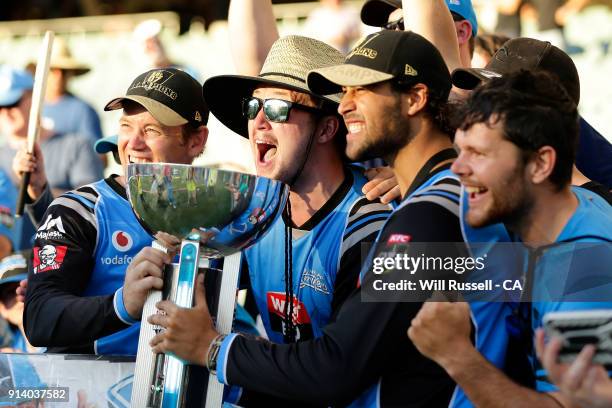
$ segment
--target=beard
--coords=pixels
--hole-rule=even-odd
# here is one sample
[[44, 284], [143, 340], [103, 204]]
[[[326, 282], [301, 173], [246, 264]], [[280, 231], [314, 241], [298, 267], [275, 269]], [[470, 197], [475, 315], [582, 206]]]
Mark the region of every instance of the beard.
[[401, 115], [399, 97], [396, 104], [389, 109], [389, 113], [383, 122], [381, 126], [374, 125], [371, 131], [369, 129], [366, 137], [360, 144], [354, 143], [347, 143], [346, 150], [346, 154], [349, 159], [353, 161], [363, 161], [378, 158], [383, 158], [388, 164], [392, 164], [398, 152], [409, 143], [413, 138], [409, 120]]
[[302, 176], [304, 168], [306, 167], [312, 151], [312, 145], [314, 142], [314, 135], [317, 129], [318, 122], [315, 122], [310, 130], [309, 138], [304, 138], [300, 144], [294, 151], [294, 157], [289, 161], [283, 163], [279, 163], [279, 166], [274, 175], [270, 178], [281, 181], [289, 185], [290, 187], [298, 182]]
[[533, 194], [524, 176], [525, 164], [517, 166], [516, 170], [509, 175], [501, 182], [489, 189], [491, 196], [491, 203], [483, 215], [478, 216], [469, 211], [467, 215], [467, 220], [470, 226], [475, 228], [479, 228], [498, 223], [504, 223], [512, 230], [517, 230], [518, 226], [526, 220], [533, 206], [534, 201]]

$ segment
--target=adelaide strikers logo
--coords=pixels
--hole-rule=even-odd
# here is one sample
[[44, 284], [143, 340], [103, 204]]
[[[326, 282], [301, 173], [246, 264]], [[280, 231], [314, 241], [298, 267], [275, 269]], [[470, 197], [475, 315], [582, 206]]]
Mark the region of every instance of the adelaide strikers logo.
[[132, 248], [133, 244], [133, 240], [130, 234], [124, 231], [118, 230], [113, 233], [112, 238], [112, 244], [115, 249], [121, 252], [127, 252]]

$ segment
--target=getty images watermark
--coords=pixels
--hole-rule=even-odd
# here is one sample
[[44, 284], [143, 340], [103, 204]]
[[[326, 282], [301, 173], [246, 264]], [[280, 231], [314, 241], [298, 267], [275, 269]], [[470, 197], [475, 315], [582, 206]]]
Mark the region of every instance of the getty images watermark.
[[405, 243], [389, 242], [385, 245], [379, 245], [372, 254], [368, 245], [362, 246], [362, 255], [367, 268], [362, 275], [362, 300], [369, 302], [420, 302], [430, 299], [434, 292], [445, 292], [451, 296], [473, 301], [612, 301], [612, 269], [609, 264], [603, 264], [596, 259], [612, 259], [612, 244], [590, 244], [576, 243], [555, 245], [544, 248], [530, 248], [518, 243], [471, 244], [467, 246], [463, 243]]

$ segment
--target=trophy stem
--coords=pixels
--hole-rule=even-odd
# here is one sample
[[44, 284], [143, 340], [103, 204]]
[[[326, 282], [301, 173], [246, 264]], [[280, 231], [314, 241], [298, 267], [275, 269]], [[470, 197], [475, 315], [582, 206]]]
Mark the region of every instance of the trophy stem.
[[[223, 272], [219, 297], [216, 325], [217, 332], [221, 334], [229, 334], [231, 331], [234, 317], [236, 301], [236, 290], [239, 278], [241, 259], [241, 252], [239, 252], [224, 258]], [[215, 375], [210, 374], [209, 377], [206, 399], [206, 408], [217, 408], [222, 406], [224, 384], [220, 383]]]

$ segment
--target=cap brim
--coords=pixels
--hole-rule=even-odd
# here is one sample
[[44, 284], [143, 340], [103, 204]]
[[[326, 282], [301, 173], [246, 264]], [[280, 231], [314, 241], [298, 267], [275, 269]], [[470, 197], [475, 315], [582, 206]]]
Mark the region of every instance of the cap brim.
[[22, 274], [18, 274], [8, 277], [9, 278], [0, 279], [0, 286], [9, 283], [15, 282], [19, 282], [24, 279], [27, 279], [27, 273], [20, 273]]
[[453, 85], [461, 89], [472, 90], [482, 83], [494, 78], [502, 77], [502, 74], [489, 69], [475, 68], [461, 68], [453, 70], [451, 77]]
[[310, 71], [308, 78], [308, 85], [315, 93], [323, 95], [329, 94], [333, 94], [341, 92], [343, 86], [365, 86], [385, 81], [393, 78], [393, 75], [372, 69], [351, 64], [342, 64], [340, 65], [332, 66]]
[[117, 144], [117, 135], [107, 137], [103, 138], [96, 141], [94, 145], [94, 150], [99, 154], [105, 154], [114, 151], [118, 149]]
[[[270, 75], [266, 78], [236, 75], [222, 75], [213, 77], [205, 81], [203, 88], [203, 95], [211, 113], [224, 125], [234, 132], [248, 139], [248, 122], [243, 115], [242, 108], [242, 103], [243, 99], [251, 95], [254, 89], [260, 86], [268, 86], [277, 87], [312, 94], [313, 92], [308, 88], [306, 84], [296, 80], [292, 83], [286, 77]], [[336, 104], [340, 102], [340, 95], [328, 95], [318, 94], [325, 99]]]
[[365, 3], [362, 8], [360, 14], [362, 22], [367, 25], [377, 27], [383, 27], [388, 21], [389, 15], [396, 9], [401, 7], [401, 1], [385, 0], [370, 0]]
[[135, 95], [123, 96], [125, 97], [116, 98], [107, 103], [103, 110], [110, 111], [123, 108], [123, 103], [126, 99], [137, 103], [141, 105], [157, 120], [164, 125], [169, 126], [179, 126], [188, 123], [188, 120], [184, 118], [166, 106], [155, 100], [144, 96]]
[[5, 92], [4, 93], [0, 99], [0, 106], [4, 107], [5, 106], [10, 106], [15, 104], [20, 100], [23, 95], [25, 91], [24, 89], [18, 89], [14, 90]]

